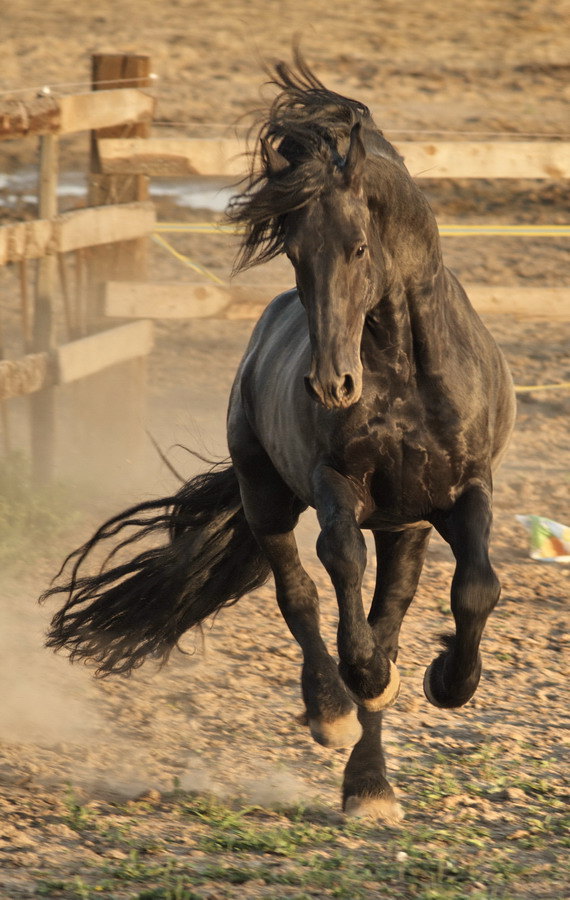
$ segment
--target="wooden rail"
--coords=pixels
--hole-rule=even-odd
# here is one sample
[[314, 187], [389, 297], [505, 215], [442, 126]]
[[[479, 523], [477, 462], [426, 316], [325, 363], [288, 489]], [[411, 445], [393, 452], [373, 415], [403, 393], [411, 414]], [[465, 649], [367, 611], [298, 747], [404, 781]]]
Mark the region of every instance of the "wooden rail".
[[50, 352], [46, 351], [27, 355], [17, 360], [0, 360], [0, 401], [34, 393], [48, 387], [71, 383], [120, 363], [146, 356], [153, 347], [153, 327], [150, 321], [137, 321], [116, 327], [61, 345]]
[[39, 259], [47, 254], [64, 253], [83, 248], [147, 236], [152, 232], [156, 219], [154, 204], [150, 202], [131, 203], [87, 208], [66, 213], [51, 219], [41, 219], [0, 226], [0, 265], [27, 259]]
[[137, 321], [106, 330], [60, 346], [57, 351], [57, 382], [61, 384], [69, 383], [86, 377], [118, 363], [146, 356], [153, 346], [153, 327], [150, 321]]
[[[412, 176], [419, 178], [506, 178], [557, 179], [570, 177], [570, 143], [560, 141], [510, 142], [395, 142]], [[248, 166], [245, 142], [238, 139], [205, 139], [193, 138], [179, 139], [151, 138], [145, 140], [129, 139], [103, 139], [98, 142], [101, 163], [104, 173], [131, 174], [136, 173], [157, 176], [217, 175], [233, 177], [243, 175]]]
[[54, 370], [50, 363], [52, 356], [47, 352], [29, 354], [19, 360], [0, 360], [0, 400], [5, 400], [33, 393], [54, 383]]
[[136, 87], [84, 93], [60, 97], [49, 95], [26, 100], [0, 100], [0, 140], [12, 139], [32, 135], [58, 134], [63, 135], [122, 124], [133, 124], [152, 120], [155, 103], [154, 98]]
[[[173, 319], [207, 318], [254, 319], [260, 316], [272, 297], [291, 288], [292, 284], [258, 285], [224, 285], [183, 282], [145, 284], [124, 282], [109, 282], [106, 286], [104, 304], [105, 314], [111, 317]], [[470, 284], [464, 286], [476, 310], [482, 314], [505, 313], [522, 318], [546, 318], [553, 321], [570, 320], [570, 288], [527, 288], [479, 285]]]

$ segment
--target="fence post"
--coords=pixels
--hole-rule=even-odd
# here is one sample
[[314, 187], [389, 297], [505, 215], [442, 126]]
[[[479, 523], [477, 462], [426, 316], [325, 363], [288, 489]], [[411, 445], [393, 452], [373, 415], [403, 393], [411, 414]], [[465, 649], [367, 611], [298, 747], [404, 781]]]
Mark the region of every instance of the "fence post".
[[[77, 429], [74, 435], [74, 451], [79, 461], [100, 484], [124, 486], [139, 476], [142, 466], [144, 434], [143, 425], [146, 413], [147, 360], [143, 357], [117, 364], [70, 387], [76, 413], [71, 424]], [[103, 314], [104, 283], [109, 280], [146, 280], [148, 264], [148, 237], [88, 248], [83, 253], [85, 268], [83, 283], [85, 294], [81, 312], [88, 334], [109, 326]], [[148, 200], [148, 177], [137, 175], [107, 175], [101, 171], [97, 143], [100, 137], [149, 137], [151, 124], [145, 122], [104, 128], [91, 132], [91, 146], [88, 197], [88, 205], [93, 206]], [[144, 88], [150, 85], [151, 57], [137, 54], [97, 54], [92, 57], [92, 89]], [[87, 410], [89, 427], [84, 428]]]
[[[144, 122], [101, 129], [91, 132], [91, 145], [88, 204], [92, 206], [148, 200], [148, 177], [143, 175], [108, 175], [101, 172], [97, 143], [100, 138], [115, 138], [150, 137], [150, 123]], [[90, 316], [96, 319], [101, 313], [101, 284], [108, 280], [146, 280], [148, 273], [148, 238], [143, 238], [90, 249], [88, 256], [89, 282], [91, 287], [92, 307]], [[150, 56], [131, 54], [95, 54], [92, 58], [92, 90], [131, 87], [141, 88], [150, 86]]]
[[[30, 396], [32, 476], [35, 484], [44, 484], [52, 480], [54, 469], [55, 425], [55, 388], [48, 387]], [[50, 253], [38, 261], [35, 292], [32, 343], [34, 352], [51, 351], [55, 344], [53, 305], [57, 275], [57, 254]], [[58, 136], [47, 134], [40, 137], [39, 199], [38, 206], [39, 219], [53, 219], [57, 214], [58, 150]]]

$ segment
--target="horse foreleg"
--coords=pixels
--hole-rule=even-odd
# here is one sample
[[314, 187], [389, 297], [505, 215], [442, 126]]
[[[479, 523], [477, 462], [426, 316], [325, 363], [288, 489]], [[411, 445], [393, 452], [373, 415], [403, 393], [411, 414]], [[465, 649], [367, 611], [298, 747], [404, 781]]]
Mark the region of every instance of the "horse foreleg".
[[343, 809], [347, 815], [354, 817], [369, 817], [394, 825], [398, 824], [403, 819], [403, 811], [394, 794], [393, 790], [386, 777], [386, 766], [382, 748], [381, 735], [383, 712], [372, 712], [359, 707], [359, 718], [363, 728], [362, 738], [353, 749], [346, 767], [343, 785]]
[[305, 505], [296, 497], [282, 479], [248, 425], [245, 417], [235, 415], [228, 433], [235, 470], [238, 477], [245, 516], [273, 571], [279, 607], [291, 632], [301, 647], [303, 658], [301, 685], [306, 711], [305, 719], [315, 740], [322, 745], [333, 748], [352, 747], [362, 734], [355, 707], [339, 675], [335, 661], [329, 654], [320, 632], [318, 595], [314, 583], [301, 565], [293, 530]]
[[377, 642], [393, 661], [397, 659], [399, 634], [404, 617], [410, 604], [414, 598], [423, 566], [431, 532], [431, 528], [411, 528], [398, 532], [386, 532], [374, 531], [377, 561], [376, 585], [368, 619], [373, 629]]
[[326, 747], [335, 748], [352, 747], [359, 739], [362, 733], [354, 705], [340, 679], [336, 662], [329, 654], [320, 632], [319, 623], [319, 602], [315, 584], [301, 566], [293, 533], [269, 534], [256, 528], [254, 533], [268, 558], [274, 573], [278, 604], [288, 627], [302, 649], [303, 661], [301, 684], [306, 713], [305, 718], [314, 740]]
[[364, 611], [361, 589], [366, 562], [366, 545], [357, 521], [358, 500], [349, 481], [334, 470], [324, 466], [315, 477], [316, 508], [321, 530], [317, 543], [317, 554], [329, 574], [336, 592], [339, 609], [338, 644], [340, 674], [359, 705], [371, 711], [384, 709], [395, 701], [399, 690], [399, 675], [396, 667], [378, 643]]
[[451, 589], [451, 607], [456, 626], [456, 633], [445, 638], [446, 648], [427, 669], [424, 680], [424, 690], [428, 700], [435, 706], [449, 708], [461, 707], [473, 696], [479, 683], [482, 667], [479, 647], [486, 620], [498, 601], [500, 585], [489, 560], [488, 549], [492, 518], [490, 492], [480, 485], [473, 485], [458, 499], [453, 508], [436, 526], [442, 535], [449, 543], [457, 561]]
[[[368, 619], [378, 644], [394, 663], [397, 659], [399, 633], [404, 616], [415, 594], [429, 541], [431, 528], [414, 529], [398, 532], [374, 532], [377, 561], [376, 585]], [[361, 817], [365, 816], [396, 824], [403, 818], [403, 812], [386, 777], [386, 767], [381, 741], [382, 713], [360, 709], [359, 715], [363, 728], [363, 737], [353, 750], [346, 767], [343, 788], [343, 807], [348, 815]]]

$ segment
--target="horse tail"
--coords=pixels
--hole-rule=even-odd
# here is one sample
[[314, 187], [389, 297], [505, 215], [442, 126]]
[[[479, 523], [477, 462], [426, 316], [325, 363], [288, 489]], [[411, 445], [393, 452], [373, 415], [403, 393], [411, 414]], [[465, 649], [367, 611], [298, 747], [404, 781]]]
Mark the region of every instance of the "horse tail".
[[[40, 598], [40, 602], [55, 594], [67, 593], [66, 602], [53, 618], [47, 636], [47, 647], [67, 650], [72, 661], [79, 659], [90, 660], [97, 664], [97, 675], [128, 674], [151, 656], [163, 664], [184, 633], [267, 580], [270, 568], [247, 523], [241, 502], [238, 482], [232, 465], [218, 465], [213, 469], [190, 480], [173, 496], [131, 507], [104, 523], [92, 537], [66, 559], [57, 578], [70, 567], [66, 583], [50, 587]], [[106, 558], [98, 575], [81, 575], [84, 562], [94, 549], [122, 532], [122, 536]], [[145, 538], [162, 536], [162, 546], [145, 549], [128, 562], [110, 564], [115, 555]]]

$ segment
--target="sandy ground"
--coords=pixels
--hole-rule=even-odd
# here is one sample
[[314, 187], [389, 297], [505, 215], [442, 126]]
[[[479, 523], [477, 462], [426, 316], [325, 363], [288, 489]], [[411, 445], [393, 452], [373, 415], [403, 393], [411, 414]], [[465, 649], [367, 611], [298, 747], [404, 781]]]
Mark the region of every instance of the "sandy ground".
[[[149, 790], [167, 793], [173, 787], [243, 797], [251, 803], [306, 802], [336, 808], [345, 752], [330, 754], [314, 744], [293, 718], [300, 711], [299, 654], [277, 611], [270, 584], [223, 613], [201, 643], [190, 635], [183, 646], [195, 655], [176, 655], [160, 674], [148, 666], [128, 681], [94, 682], [87, 671], [45, 653], [40, 637], [49, 611], [36, 609], [35, 600], [65, 554], [124, 498], [128, 464], [103, 483], [96, 508], [86, 500], [80, 520], [64, 542], [3, 575], [0, 668], [5, 686], [0, 698], [0, 847], [6, 855], [0, 898], [32, 897], [40, 875], [81, 873], [99, 852], [61, 822], [61, 787], [71, 782], [91, 802], [107, 797], [133, 798]], [[563, 134], [569, 89], [563, 3], [551, 0], [511, 4], [478, 0], [448, 8], [430, 0], [417, 4], [364, 1], [352, 7], [334, 0], [210, 2], [100, 0], [91, 14], [65, 0], [22, 0], [2, 12], [2, 90], [89, 81], [89, 53], [102, 50], [150, 52], [158, 76], [159, 120], [179, 124], [160, 133], [205, 133], [224, 130], [259, 103], [260, 59], [288, 56], [293, 34], [302, 32], [304, 52], [326, 84], [368, 102], [389, 137], [445, 131], [459, 139], [466, 133]], [[434, 538], [416, 601], [408, 617], [401, 640], [402, 694], [388, 718], [387, 745], [391, 767], [412, 830], [430, 817], [417, 801], [438, 766], [457, 775], [463, 757], [486, 748], [498, 758], [507, 792], [498, 805], [452, 788], [434, 800], [430, 815], [447, 828], [459, 822], [488, 827], [495, 845], [518, 833], [529, 835], [530, 784], [539, 769], [545, 801], [553, 813], [564, 794], [563, 747], [568, 725], [568, 567], [531, 562], [526, 535], [513, 519], [516, 513], [536, 513], [568, 523], [568, 392], [521, 394], [517, 427], [510, 453], [497, 479], [493, 556], [503, 584], [503, 595], [483, 642], [485, 669], [478, 695], [463, 711], [435, 711], [424, 699], [420, 683], [441, 631], [449, 625], [448, 593], [453, 567], [448, 548]], [[157, 346], [150, 361], [148, 427], [165, 448], [179, 443], [225, 454], [224, 419], [227, 394], [252, 323], [200, 321], [157, 325]], [[556, 183], [430, 182], [423, 183], [440, 221], [568, 222], [565, 191]], [[568, 283], [567, 246], [560, 240], [444, 240], [445, 261], [467, 282], [552, 286]], [[486, 321], [506, 353], [517, 385], [570, 381], [569, 325], [495, 317]], [[563, 897], [559, 857], [548, 850], [548, 838], [535, 852], [532, 886], [516, 878], [513, 896]], [[329, 584], [314, 555], [315, 523], [308, 513], [298, 529], [305, 564], [322, 592], [325, 638], [334, 645], [335, 605]], [[176, 246], [227, 278], [233, 250], [225, 238], [178, 239]], [[162, 495], [172, 487], [171, 478], [156, 460], [148, 463], [136, 496]], [[30, 142], [0, 148], [6, 170], [14, 172], [30, 161]], [[151, 267], [153, 278], [186, 278], [188, 274], [156, 248]], [[0, 272], [0, 292], [9, 335], [16, 274]], [[287, 263], [277, 261], [270, 272], [251, 273], [261, 282], [288, 280]], [[186, 476], [195, 470], [184, 452], [175, 448], [172, 459]], [[93, 432], [93, 458], [103, 456], [110, 435]], [[162, 205], [159, 218], [205, 216]], [[478, 785], [491, 778], [483, 763], [471, 776]], [[158, 834], [168, 826], [158, 813], [152, 825]], [[514, 859], [526, 854], [513, 839]], [[31, 215], [23, 199], [18, 212]], [[372, 565], [365, 586], [373, 588]]]

